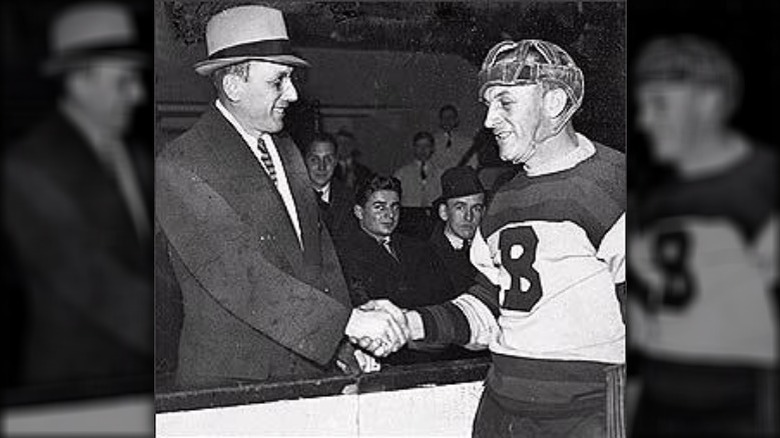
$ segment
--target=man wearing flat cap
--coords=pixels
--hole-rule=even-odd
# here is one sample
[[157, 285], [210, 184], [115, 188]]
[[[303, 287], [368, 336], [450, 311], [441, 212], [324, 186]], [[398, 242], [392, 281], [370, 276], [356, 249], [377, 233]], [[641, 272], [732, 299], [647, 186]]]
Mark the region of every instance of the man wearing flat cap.
[[166, 251], [183, 296], [183, 323], [179, 345], [178, 382], [187, 385], [210, 381], [260, 380], [298, 376], [318, 376], [336, 370], [336, 366], [364, 366], [372, 357], [354, 350], [349, 341], [360, 342], [380, 357], [398, 349], [406, 342], [407, 332], [400, 310], [393, 318], [388, 311], [353, 309], [339, 262], [326, 227], [318, 222], [317, 204], [309, 184], [307, 171], [297, 147], [282, 131], [285, 112], [299, 96], [291, 77], [293, 70], [309, 64], [292, 52], [281, 11], [261, 6], [240, 6], [225, 10], [210, 18], [206, 31], [208, 58], [194, 65], [196, 73], [211, 78], [217, 92], [217, 100], [188, 131], [161, 150], [156, 163], [156, 213], [165, 239]]
[[[127, 136], [134, 109], [146, 95], [139, 72], [147, 57], [140, 49], [130, 11], [117, 3], [79, 4], [60, 11], [51, 28], [51, 55], [44, 65], [44, 73], [62, 84], [57, 110], [8, 151], [4, 161], [3, 210], [5, 226], [24, 275], [29, 309], [22, 381], [23, 386], [61, 388], [62, 392], [51, 396], [77, 397], [95, 391], [148, 390], [152, 389], [153, 297], [150, 226], [151, 220], [152, 148], [132, 148]], [[122, 382], [133, 382], [129, 389]]]

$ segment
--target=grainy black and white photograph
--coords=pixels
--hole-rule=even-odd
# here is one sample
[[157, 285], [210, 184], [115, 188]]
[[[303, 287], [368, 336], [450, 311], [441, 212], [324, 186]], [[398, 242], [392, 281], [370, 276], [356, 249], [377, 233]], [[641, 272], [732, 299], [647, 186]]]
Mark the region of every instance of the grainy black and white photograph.
[[[135, 412], [151, 416], [150, 402], [136, 400], [141, 396], [148, 400], [153, 387], [153, 273], [152, 248], [153, 217], [152, 44], [152, 5], [133, 1], [100, 2], [40, 1], [32, 2], [5, 2], [0, 5], [2, 25], [2, 171], [0, 185], [2, 205], [3, 425], [4, 434], [14, 435], [35, 426], [39, 413], [71, 406], [104, 407], [116, 401], [132, 399]], [[68, 430], [56, 421], [36, 430], [41, 433]], [[76, 434], [90, 430], [89, 421], [70, 421]], [[101, 433], [138, 430], [115, 424], [100, 428]], [[110, 417], [104, 409], [102, 420]]]
[[158, 436], [322, 436], [625, 437], [626, 368], [626, 2], [301, 2], [193, 1], [155, 0], [155, 145], [155, 427]]
[[774, 79], [780, 74], [780, 36], [777, 31], [778, 3], [769, 1], [655, 2], [628, 2], [629, 141], [628, 324], [628, 386], [626, 404], [631, 436], [769, 437], [778, 435], [777, 378], [778, 320], [777, 247], [778, 207], [777, 203], [778, 137], [774, 105], [780, 95]]

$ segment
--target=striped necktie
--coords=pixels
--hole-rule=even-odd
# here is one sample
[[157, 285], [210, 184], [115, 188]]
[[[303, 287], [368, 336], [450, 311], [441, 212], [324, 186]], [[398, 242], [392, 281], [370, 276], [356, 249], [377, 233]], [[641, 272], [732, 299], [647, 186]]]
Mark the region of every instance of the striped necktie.
[[264, 140], [260, 137], [257, 142], [257, 147], [259, 154], [261, 162], [268, 175], [274, 184], [276, 185], [277, 183], [276, 171], [273, 162], [265, 144]]

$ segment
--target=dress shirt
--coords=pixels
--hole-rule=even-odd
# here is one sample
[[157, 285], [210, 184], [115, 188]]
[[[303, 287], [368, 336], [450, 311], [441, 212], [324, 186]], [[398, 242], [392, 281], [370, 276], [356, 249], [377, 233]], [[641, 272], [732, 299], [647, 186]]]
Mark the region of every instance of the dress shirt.
[[[300, 227], [297, 210], [287, 177], [286, 176], [286, 171], [282, 163], [277, 149], [271, 135], [264, 133], [261, 136], [264, 142], [273, 163], [276, 173], [276, 187], [283, 201], [297, 236], [300, 245], [303, 246]], [[256, 146], [257, 139], [248, 134], [228, 110], [217, 100], [215, 105], [220, 112], [237, 131], [243, 139], [262, 166], [262, 161]]]

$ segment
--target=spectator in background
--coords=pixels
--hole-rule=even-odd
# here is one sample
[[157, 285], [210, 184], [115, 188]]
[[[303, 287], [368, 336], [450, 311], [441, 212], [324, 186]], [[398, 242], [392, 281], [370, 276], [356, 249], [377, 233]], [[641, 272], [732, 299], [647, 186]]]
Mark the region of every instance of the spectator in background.
[[353, 191], [362, 184], [369, 178], [374, 175], [374, 172], [360, 161], [361, 155], [360, 149], [352, 132], [342, 128], [336, 132], [335, 137], [338, 148], [338, 161], [334, 175], [335, 180], [340, 181], [348, 190]]
[[147, 58], [140, 48], [131, 12], [118, 3], [72, 5], [60, 11], [50, 28], [51, 56], [44, 65], [44, 72], [61, 83], [62, 94], [52, 114], [18, 143], [11, 147], [4, 158], [2, 209], [4, 224], [10, 243], [18, 257], [29, 304], [27, 335], [24, 345], [21, 385], [31, 388], [60, 388], [59, 397], [79, 397], [94, 391], [148, 391], [152, 389], [153, 327], [153, 293], [151, 247], [152, 144], [129, 143], [128, 131], [134, 111], [147, 95], [140, 75]]
[[[386, 299], [400, 307], [415, 307], [444, 302], [454, 297], [455, 292], [448, 276], [442, 274], [445, 268], [430, 245], [424, 241], [395, 232], [400, 218], [402, 193], [400, 181], [393, 177], [373, 176], [357, 191], [354, 204], [354, 213], [360, 225], [339, 244], [338, 251], [354, 305], [359, 306], [371, 300]], [[388, 363], [406, 363], [434, 359], [439, 355], [416, 352], [405, 349], [388, 357]]]
[[404, 207], [431, 207], [433, 201], [441, 192], [440, 181], [441, 171], [439, 167], [431, 161], [435, 148], [435, 139], [429, 132], [422, 131], [415, 134], [412, 140], [414, 161], [396, 170], [394, 175], [401, 183], [405, 194], [401, 202]]
[[452, 167], [466, 165], [476, 168], [478, 161], [477, 151], [472, 149], [473, 141], [473, 135], [464, 133], [459, 129], [460, 125], [458, 110], [454, 105], [449, 104], [441, 107], [439, 111], [439, 130], [435, 133], [434, 142], [437, 146], [437, 149], [431, 160], [442, 172]]
[[630, 338], [643, 356], [640, 371], [642, 390], [633, 436], [775, 436], [777, 347], [776, 310], [777, 264], [777, 159], [770, 149], [729, 126], [730, 118], [739, 104], [741, 79], [739, 70], [726, 53], [714, 43], [690, 34], [660, 37], [646, 45], [636, 64], [638, 112], [637, 125], [646, 135], [655, 159], [674, 168], [674, 175], [654, 187], [633, 212], [638, 225], [632, 228], [629, 241], [631, 269], [638, 279], [631, 292]]
[[320, 215], [335, 242], [338, 241], [347, 231], [357, 225], [352, 211], [354, 196], [353, 192], [347, 189], [343, 183], [333, 178], [334, 172], [336, 168], [338, 147], [336, 141], [331, 134], [321, 133], [315, 136], [306, 149], [305, 154], [305, 162], [312, 188], [317, 199]]
[[448, 275], [457, 292], [463, 293], [476, 283], [477, 269], [470, 263], [469, 252], [474, 235], [481, 222], [485, 207], [485, 191], [474, 170], [469, 166], [453, 167], [445, 171], [441, 178], [442, 193], [436, 202], [438, 215], [443, 225], [435, 230], [431, 235], [430, 242], [439, 257], [444, 263]]

